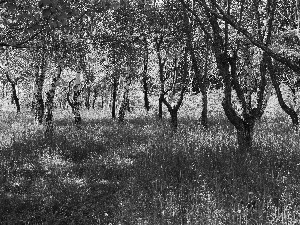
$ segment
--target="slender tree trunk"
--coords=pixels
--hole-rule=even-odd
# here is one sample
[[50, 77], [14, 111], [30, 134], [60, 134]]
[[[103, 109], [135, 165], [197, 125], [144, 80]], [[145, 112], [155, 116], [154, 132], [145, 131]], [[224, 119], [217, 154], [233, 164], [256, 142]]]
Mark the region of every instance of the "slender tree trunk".
[[46, 127], [45, 136], [52, 136], [53, 132], [53, 113], [54, 101], [55, 91], [59, 81], [61, 73], [61, 67], [59, 64], [59, 70], [57, 76], [53, 78], [50, 90], [46, 93], [45, 112], [45, 117]]
[[205, 128], [209, 127], [208, 126], [208, 101], [207, 88], [208, 84], [207, 80], [208, 72], [209, 47], [208, 40], [206, 40], [206, 44], [205, 61], [204, 70], [202, 74], [201, 73], [201, 69], [199, 68], [199, 64], [196, 57], [193, 45], [193, 35], [191, 26], [187, 15], [185, 15], [185, 32], [187, 36], [187, 47], [191, 58], [192, 64], [192, 68], [194, 72], [194, 77], [192, 83], [192, 91], [196, 93], [196, 94], [200, 92], [201, 92], [202, 96], [202, 106], [201, 119], [200, 117], [201, 125]]
[[148, 79], [147, 77], [143, 77], [143, 81], [142, 79], [143, 84], [144, 100], [144, 106], [147, 112], [150, 110], [150, 105], [148, 95], [148, 85], [147, 81]]
[[270, 74], [271, 80], [275, 90], [278, 100], [279, 103], [284, 112], [288, 114], [292, 121], [292, 123], [296, 130], [297, 128], [298, 130], [299, 122], [298, 116], [294, 109], [289, 107], [284, 101], [280, 88], [279, 84], [276, 78], [276, 74], [275, 70], [273, 66], [271, 57], [268, 56], [267, 61], [268, 69]]
[[129, 76], [128, 75], [125, 79], [124, 85], [123, 96], [122, 102], [119, 110], [119, 116], [118, 118], [119, 122], [124, 122], [125, 116], [125, 111], [128, 110], [129, 106], [129, 93], [131, 81]]
[[19, 99], [17, 95], [16, 87], [16, 83], [14, 82], [12, 83], [11, 84], [12, 90], [12, 94], [13, 102], [14, 102], [16, 106], [17, 112], [18, 114], [20, 111], [20, 106]]
[[164, 94], [161, 93], [159, 98], [158, 105], [158, 118], [161, 119], [162, 119], [163, 115], [163, 103], [162, 99], [164, 98]]
[[34, 94], [34, 104], [35, 116], [35, 120], [38, 124], [42, 124], [43, 123], [44, 111], [43, 91], [43, 87], [45, 78], [45, 59], [43, 55], [42, 58], [41, 66], [37, 68], [35, 79], [35, 89], [36, 87]]
[[142, 81], [143, 85], [144, 99], [144, 106], [147, 112], [150, 110], [150, 107], [148, 95], [148, 82], [147, 84], [148, 78], [148, 74], [147, 76], [148, 70], [148, 59], [149, 55], [148, 50], [148, 45], [146, 37], [144, 40], [144, 64], [143, 77]]
[[205, 90], [202, 90], [201, 88], [202, 100], [202, 104], [201, 121], [201, 125], [205, 128], [209, 127], [208, 126], [208, 96], [206, 88]]
[[162, 119], [163, 113], [162, 114], [163, 101], [165, 93], [164, 87], [165, 85], [164, 68], [166, 61], [166, 57], [163, 61], [160, 49], [161, 51], [161, 46], [163, 42], [163, 38], [162, 34], [159, 38], [155, 39], [156, 51], [157, 56], [158, 60], [159, 71], [160, 89], [160, 94], [158, 104], [158, 118], [161, 119]]
[[85, 106], [89, 111], [90, 107], [90, 97], [91, 91], [89, 86], [86, 90], [87, 94], [86, 92], [85, 101]]
[[8, 71], [6, 71], [6, 77], [11, 86], [12, 91], [11, 98], [11, 103], [16, 105], [17, 113], [21, 112], [20, 111], [20, 105], [18, 96], [16, 88], [17, 84], [17, 81], [19, 80], [15, 79], [13, 80], [10, 76]]
[[208, 128], [208, 92], [207, 94], [208, 88], [207, 89], [208, 83], [208, 63], [209, 51], [208, 49], [209, 47], [207, 42], [207, 48], [205, 57], [205, 61], [204, 70], [200, 84], [200, 89], [202, 97], [202, 105], [201, 120], [201, 124], [205, 129]]
[[98, 91], [95, 89], [94, 88], [93, 95], [92, 108], [95, 109], [95, 105], [98, 95]]
[[115, 76], [113, 79], [113, 89], [112, 93], [113, 91], [112, 96], [112, 118], [115, 119], [116, 117], [116, 104], [117, 98], [118, 84], [118, 80]]
[[80, 104], [79, 99], [81, 92], [80, 88], [80, 84], [75, 84], [74, 88], [73, 97], [73, 106], [72, 110], [74, 115], [74, 121], [76, 126], [79, 126], [81, 123], [81, 119], [82, 121], [80, 111]]

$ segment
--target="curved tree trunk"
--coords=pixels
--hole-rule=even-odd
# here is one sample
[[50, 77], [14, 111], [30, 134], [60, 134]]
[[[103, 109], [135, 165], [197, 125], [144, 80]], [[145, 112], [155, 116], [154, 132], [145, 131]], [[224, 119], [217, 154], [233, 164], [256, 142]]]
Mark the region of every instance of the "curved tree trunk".
[[284, 102], [282, 94], [280, 88], [279, 84], [276, 78], [276, 72], [273, 66], [271, 57], [269, 56], [267, 57], [267, 61], [268, 69], [270, 74], [271, 80], [273, 85], [278, 99], [279, 105], [280, 105], [284, 112], [288, 114], [292, 121], [292, 123], [296, 130], [297, 128], [298, 130], [299, 122], [298, 116], [297, 114], [293, 108], [291, 108]]
[[202, 96], [202, 109], [200, 121], [202, 126], [207, 129], [208, 123], [208, 105], [207, 86], [208, 66], [209, 48], [207, 39], [206, 41], [206, 45], [205, 60], [204, 70], [201, 74], [201, 71], [198, 64], [193, 45], [193, 38], [192, 29], [188, 19], [187, 15], [185, 15], [185, 19], [186, 27], [185, 32], [187, 36], [187, 47], [191, 58], [192, 64], [192, 68], [194, 72], [194, 76], [192, 84], [192, 91], [196, 93], [196, 94], [200, 92], [201, 92]]
[[15, 104], [16, 105], [17, 113], [21, 112], [20, 111], [20, 105], [18, 96], [16, 88], [18, 80], [19, 79], [15, 79], [13, 80], [10, 76], [8, 71], [6, 71], [6, 77], [11, 86], [12, 90], [12, 104]]

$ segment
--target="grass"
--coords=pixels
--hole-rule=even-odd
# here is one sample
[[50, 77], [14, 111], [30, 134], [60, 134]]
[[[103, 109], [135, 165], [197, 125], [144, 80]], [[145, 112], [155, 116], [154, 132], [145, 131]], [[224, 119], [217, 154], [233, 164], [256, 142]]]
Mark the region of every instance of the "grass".
[[0, 112], [0, 129], [0, 224], [300, 224], [300, 134], [292, 130], [286, 119], [280, 115], [274, 118], [264, 117], [255, 128], [254, 145], [255, 154], [248, 156], [243, 165], [234, 157], [237, 148], [235, 131], [220, 111], [216, 110], [210, 116], [209, 129], [203, 130], [198, 124], [195, 100], [188, 99], [180, 112], [179, 131], [175, 134], [171, 132], [167, 121], [158, 121], [153, 113], [146, 114], [140, 109], [128, 115], [125, 123], [121, 125], [111, 120], [108, 111], [94, 110], [82, 112], [83, 120], [82, 129], [76, 129], [73, 125], [71, 112], [58, 110], [55, 114], [55, 132], [52, 139], [48, 139], [43, 136], [43, 127], [34, 126], [32, 113], [24, 112], [17, 116], [12, 112]]

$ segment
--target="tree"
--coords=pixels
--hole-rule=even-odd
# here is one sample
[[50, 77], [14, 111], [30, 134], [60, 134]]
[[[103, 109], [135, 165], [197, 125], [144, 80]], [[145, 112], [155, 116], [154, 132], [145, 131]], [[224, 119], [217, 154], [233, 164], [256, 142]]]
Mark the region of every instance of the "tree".
[[[76, 78], [73, 79], [69, 81], [69, 87], [67, 95], [67, 100], [72, 110], [72, 112], [74, 116], [74, 122], [77, 128], [78, 127], [79, 129], [82, 120], [81, 118], [80, 109], [80, 105], [79, 98], [84, 87], [81, 83], [80, 76], [81, 74], [79, 69], [76, 74]], [[72, 83], [74, 83], [73, 85], [72, 87]], [[71, 97], [72, 94], [72, 99]]]
[[[170, 114], [171, 120], [170, 120], [172, 127], [173, 131], [177, 132], [178, 122], [178, 111], [183, 102], [183, 98], [187, 88], [188, 74], [188, 55], [187, 57], [188, 51], [185, 45], [182, 52], [184, 53], [179, 53], [183, 55], [183, 57], [179, 56], [178, 59], [176, 55], [175, 55], [173, 68], [172, 68], [174, 72], [173, 75], [173, 81], [170, 89], [168, 90], [172, 90], [171, 96], [170, 98], [170, 102], [166, 100], [165, 95], [168, 92], [164, 92], [164, 95], [161, 96], [162, 100], [162, 101], [166, 106]], [[175, 104], [174, 103], [174, 96], [176, 93], [178, 88], [179, 90], [179, 96]], [[176, 87], [179, 82], [180, 88]]]
[[[253, 10], [254, 5], [244, 1], [240, 3], [233, 1], [226, 1], [224, 9], [218, 5], [216, 1], [197, 1], [197, 5], [192, 7], [188, 2], [181, 0], [181, 4], [193, 15], [199, 26], [211, 42], [219, 73], [222, 78], [224, 86], [224, 98], [222, 104], [223, 108], [228, 119], [235, 127], [237, 131], [237, 140], [241, 156], [246, 156], [246, 152], [251, 152], [252, 146], [252, 138], [256, 121], [260, 119], [264, 112], [266, 79], [267, 58], [267, 54], [262, 54], [260, 58], [259, 72], [253, 76], [250, 72], [252, 62], [249, 58], [250, 54], [244, 51], [249, 43], [239, 37], [241, 30], [236, 33], [229, 25], [229, 20], [218, 20], [224, 18], [216, 11], [222, 11], [222, 15], [226, 15], [230, 18], [237, 18], [235, 23], [240, 26], [249, 22], [247, 21], [256, 21], [256, 23], [251, 23], [252, 30], [256, 30], [252, 27], [262, 26], [260, 21], [250, 16], [254, 14], [246, 14], [248, 10]], [[270, 45], [271, 37], [271, 30], [273, 26], [275, 7], [268, 3], [267, 23], [264, 24], [265, 33], [261, 35], [260, 30], [255, 34], [260, 42], [265, 46]], [[242, 108], [242, 113], [240, 114], [234, 109], [232, 101], [232, 90], [235, 90], [237, 96]], [[252, 85], [248, 86], [249, 82], [254, 83], [254, 80], [258, 80], [257, 91], [256, 105], [252, 105], [251, 99]], [[246, 66], [240, 66], [243, 61]]]
[[20, 102], [17, 91], [18, 84], [22, 82], [23, 80], [27, 78], [28, 73], [27, 72], [29, 69], [27, 64], [28, 60], [27, 61], [26, 57], [28, 53], [26, 51], [18, 50], [13, 50], [9, 47], [10, 48], [6, 48], [3, 58], [4, 63], [3, 64], [5, 65], [2, 69], [8, 82], [11, 86], [12, 94], [12, 103], [16, 104], [17, 113], [19, 113], [21, 109], [20, 104]]

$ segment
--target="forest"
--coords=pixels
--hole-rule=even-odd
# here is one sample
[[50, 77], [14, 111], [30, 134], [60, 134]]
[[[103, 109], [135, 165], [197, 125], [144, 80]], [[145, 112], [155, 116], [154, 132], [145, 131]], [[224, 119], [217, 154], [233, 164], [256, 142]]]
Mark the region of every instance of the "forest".
[[300, 99], [300, 0], [62, 0], [0, 0], [0, 224], [114, 224], [118, 225], [197, 224], [300, 224], [300, 133], [299, 129]]

